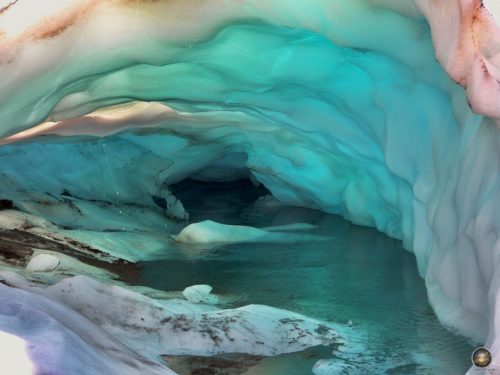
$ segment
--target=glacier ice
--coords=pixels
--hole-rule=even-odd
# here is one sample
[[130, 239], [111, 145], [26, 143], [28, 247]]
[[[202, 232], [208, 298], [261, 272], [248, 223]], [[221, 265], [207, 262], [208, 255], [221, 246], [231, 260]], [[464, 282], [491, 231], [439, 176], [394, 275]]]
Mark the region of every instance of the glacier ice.
[[269, 355], [298, 351], [311, 346], [341, 342], [341, 338], [332, 327], [327, 324], [293, 313], [265, 306], [252, 305], [230, 310], [215, 310], [209, 307], [200, 310], [200, 305], [193, 305], [185, 301], [180, 312], [176, 300], [154, 300], [121, 287], [103, 284], [83, 276], [69, 278], [44, 289], [12, 274], [2, 273], [3, 281], [16, 288], [10, 288], [0, 283], [0, 332], [14, 333], [28, 343], [29, 356], [36, 364], [37, 371], [44, 373], [79, 374], [84, 368], [86, 374], [173, 374], [160, 360], [159, 355], [171, 354], [211, 355], [230, 352]]
[[3, 372], [7, 375], [33, 375], [35, 367], [27, 352], [27, 343], [23, 340], [15, 335], [4, 332], [0, 332], [0, 346], [2, 350], [0, 354], [0, 359], [1, 363], [12, 363], [11, 367], [7, 369], [3, 368]]
[[41, 254], [32, 258], [29, 262], [26, 268], [28, 272], [49, 272], [55, 270], [58, 266], [60, 262], [56, 256], [48, 254]]
[[268, 234], [266, 231], [258, 228], [249, 227], [234, 225], [226, 225], [207, 220], [202, 222], [191, 224], [184, 228], [175, 238], [177, 241], [187, 243], [201, 243], [224, 242], [239, 242], [255, 240]]
[[[38, 373], [54, 373], [77, 374], [83, 369], [90, 374], [137, 374], [137, 371], [150, 374], [173, 374], [166, 367], [140, 356], [97, 326], [70, 308], [41, 295], [16, 288], [10, 288], [2, 284], [0, 288], [0, 331], [18, 336], [27, 343], [27, 353]], [[10, 360], [1, 365], [7, 369], [12, 368]]]
[[184, 289], [183, 295], [189, 302], [196, 303], [218, 304], [218, 299], [215, 295], [211, 294], [213, 288], [209, 285], [194, 285]]
[[[278, 201], [340, 214], [355, 223], [373, 227], [404, 242], [405, 247], [415, 253], [421, 275], [426, 280], [430, 302], [443, 323], [457, 329], [500, 354], [500, 273], [498, 265], [500, 221], [500, 32], [492, 2], [457, 0], [438, 2], [427, 0], [272, 1], [248, 0], [147, 2], [58, 0], [44, 7], [34, 0], [15, 3], [0, 15], [0, 134], [3, 138], [0, 150], [0, 195], [44, 223], [38, 226], [73, 237], [128, 260], [157, 254], [168, 240], [151, 232], [177, 233], [179, 226], [162, 215], [183, 219], [188, 215], [167, 186], [193, 175], [218, 181], [244, 175], [266, 186]], [[97, 234], [104, 227], [110, 232]]]

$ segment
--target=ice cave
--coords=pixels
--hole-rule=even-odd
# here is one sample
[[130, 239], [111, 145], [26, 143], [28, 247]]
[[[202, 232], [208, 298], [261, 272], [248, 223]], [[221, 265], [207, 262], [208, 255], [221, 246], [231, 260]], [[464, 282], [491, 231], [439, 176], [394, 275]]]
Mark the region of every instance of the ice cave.
[[[500, 0], [0, 0], [0, 374], [5, 375], [179, 375], [500, 374]], [[484, 347], [491, 356], [483, 368], [474, 361], [473, 350]]]

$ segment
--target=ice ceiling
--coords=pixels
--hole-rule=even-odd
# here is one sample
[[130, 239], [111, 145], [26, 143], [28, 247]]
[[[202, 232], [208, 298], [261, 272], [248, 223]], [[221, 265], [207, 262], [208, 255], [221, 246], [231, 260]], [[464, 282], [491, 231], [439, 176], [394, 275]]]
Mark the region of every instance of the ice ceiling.
[[[230, 180], [244, 175], [263, 184], [282, 202], [340, 214], [355, 223], [370, 226], [402, 241], [416, 255], [420, 273], [425, 278], [431, 303], [442, 322], [500, 352], [500, 239], [500, 167], [500, 30], [495, 7], [479, 1], [324, 0], [306, 1], [281, 0], [127, 1], [60, 0], [42, 3], [35, 0], [0, 2], [0, 49], [0, 136], [4, 137], [0, 149], [0, 195], [25, 210], [65, 227], [99, 230], [99, 212], [91, 203], [104, 200], [119, 214], [131, 206], [155, 206], [161, 199], [171, 217], [186, 218], [182, 205], [168, 190], [168, 185], [193, 175], [206, 180]], [[58, 210], [48, 208], [47, 202], [58, 205]]]

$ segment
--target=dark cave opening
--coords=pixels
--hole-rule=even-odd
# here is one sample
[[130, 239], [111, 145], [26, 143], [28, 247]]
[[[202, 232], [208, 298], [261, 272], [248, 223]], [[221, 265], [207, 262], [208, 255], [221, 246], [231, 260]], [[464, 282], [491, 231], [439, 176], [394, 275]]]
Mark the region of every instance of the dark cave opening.
[[196, 222], [204, 220], [218, 220], [225, 224], [241, 224], [238, 218], [242, 218], [242, 210], [256, 201], [260, 198], [272, 196], [270, 191], [261, 184], [257, 185], [249, 179], [241, 179], [233, 181], [202, 181], [188, 178], [168, 187], [171, 191], [183, 204], [185, 209], [190, 215], [190, 222]]

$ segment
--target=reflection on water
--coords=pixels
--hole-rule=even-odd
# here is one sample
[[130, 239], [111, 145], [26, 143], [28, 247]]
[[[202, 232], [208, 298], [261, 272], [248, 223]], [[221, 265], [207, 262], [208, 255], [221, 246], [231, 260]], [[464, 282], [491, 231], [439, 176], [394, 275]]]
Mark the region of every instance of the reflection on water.
[[[319, 319], [339, 324], [349, 343], [329, 357], [345, 370], [335, 373], [358, 374], [463, 374], [467, 370], [472, 349], [463, 338], [452, 334], [441, 326], [428, 304], [424, 282], [418, 274], [414, 255], [402, 249], [401, 243], [371, 229], [350, 224], [339, 217], [311, 210], [288, 207], [270, 207], [260, 203], [252, 204], [259, 192], [249, 189], [246, 183], [220, 184], [195, 184], [187, 182], [177, 186], [177, 195], [184, 202], [191, 214], [191, 222], [207, 219], [229, 224], [251, 225], [261, 227], [299, 222], [306, 222], [318, 226], [311, 233], [327, 237], [325, 240], [308, 243], [250, 243], [225, 245], [210, 249], [184, 245], [169, 250], [165, 260], [144, 263], [140, 282], [144, 285], [168, 291], [181, 290], [190, 285], [204, 283], [212, 285], [216, 294], [231, 297], [231, 305], [262, 304], [286, 309]], [[287, 356], [281, 363], [249, 373], [270, 374], [291, 374], [286, 365], [302, 358], [298, 355], [293, 359]], [[351, 328], [346, 325], [349, 319], [353, 324]], [[330, 358], [323, 353], [321, 358]]]

